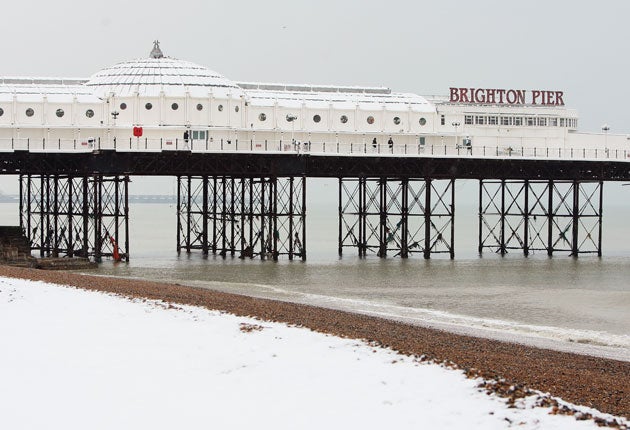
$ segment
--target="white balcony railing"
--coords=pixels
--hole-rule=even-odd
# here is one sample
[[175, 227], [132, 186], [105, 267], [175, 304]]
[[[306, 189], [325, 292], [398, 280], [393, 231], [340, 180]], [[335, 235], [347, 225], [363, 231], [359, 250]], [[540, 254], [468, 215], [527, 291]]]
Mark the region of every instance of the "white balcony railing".
[[155, 139], [147, 138], [117, 139], [59, 139], [53, 140], [20, 138], [22, 139], [0, 139], [0, 152], [27, 151], [34, 152], [71, 153], [90, 152], [100, 150], [112, 150], [120, 152], [152, 152], [189, 151], [197, 153], [243, 152], [258, 153], [283, 153], [325, 155], [417, 157], [504, 158], [567, 159], [630, 161], [630, 149], [610, 148], [589, 148], [546, 146], [534, 146], [530, 145], [521, 147], [503, 146], [487, 146], [439, 145], [405, 144], [397, 143], [390, 147], [386, 144], [325, 142], [303, 142], [260, 140], [186, 140], [179, 138], [167, 138]]

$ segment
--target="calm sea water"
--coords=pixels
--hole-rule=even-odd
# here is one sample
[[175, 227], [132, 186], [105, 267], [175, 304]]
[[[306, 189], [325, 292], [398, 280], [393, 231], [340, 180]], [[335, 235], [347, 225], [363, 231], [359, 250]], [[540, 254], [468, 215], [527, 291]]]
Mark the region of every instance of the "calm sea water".
[[[617, 196], [610, 199], [614, 204], [604, 204], [604, 257], [585, 256], [575, 259], [561, 253], [551, 258], [541, 254], [525, 258], [516, 251], [504, 258], [488, 252], [479, 258], [476, 248], [478, 218], [476, 204], [469, 196], [476, 194], [476, 183], [457, 184], [458, 200], [456, 211], [456, 259], [436, 258], [426, 261], [419, 257], [403, 260], [396, 258], [381, 259], [375, 256], [359, 260], [355, 250], [346, 249], [342, 259], [337, 256], [336, 182], [320, 181], [309, 185], [308, 218], [308, 261], [282, 261], [278, 262], [202, 256], [200, 252], [176, 255], [176, 207], [166, 204], [137, 204], [131, 206], [131, 260], [130, 264], [106, 262], [98, 269], [98, 274], [170, 281], [225, 291], [344, 309], [398, 319], [423, 325], [565, 350], [583, 352], [630, 360], [630, 235], [626, 226], [630, 217], [630, 206]], [[5, 204], [2, 211], [2, 223], [17, 223], [17, 206]]]

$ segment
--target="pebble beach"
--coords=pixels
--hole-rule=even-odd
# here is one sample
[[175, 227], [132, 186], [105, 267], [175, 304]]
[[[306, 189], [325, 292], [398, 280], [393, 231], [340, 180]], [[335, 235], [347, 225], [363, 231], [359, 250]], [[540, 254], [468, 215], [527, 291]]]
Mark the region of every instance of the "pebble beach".
[[[177, 304], [197, 306], [241, 316], [255, 317], [261, 320], [286, 323], [341, 337], [363, 339], [376, 345], [388, 347], [400, 353], [442, 363], [462, 369], [471, 376], [502, 382], [494, 390], [500, 392], [502, 386], [511, 387], [512, 392], [524, 389], [538, 390], [572, 403], [589, 407], [618, 416], [630, 418], [630, 362], [569, 353], [470, 336], [461, 335], [380, 318], [311, 306], [250, 297], [179, 285], [140, 280], [105, 277], [66, 272], [56, 272], [0, 266], [0, 276], [33, 280], [116, 294], [127, 297], [156, 300]], [[509, 397], [511, 393], [502, 393]]]

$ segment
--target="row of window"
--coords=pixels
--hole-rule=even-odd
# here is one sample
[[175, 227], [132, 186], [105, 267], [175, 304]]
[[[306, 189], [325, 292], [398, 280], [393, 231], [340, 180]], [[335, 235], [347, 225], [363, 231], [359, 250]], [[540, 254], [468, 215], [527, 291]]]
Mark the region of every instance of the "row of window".
[[[268, 116], [264, 113], [260, 113], [258, 117], [261, 122], [265, 122]], [[375, 122], [374, 116], [367, 116], [367, 123], [371, 125]], [[340, 122], [344, 124], [348, 122], [348, 118], [345, 114], [340, 117]], [[312, 120], [316, 123], [318, 123], [322, 120], [320, 115], [314, 115]], [[393, 121], [395, 125], [399, 125], [401, 121], [400, 117], [394, 117]], [[152, 103], [145, 103], [145, 110], [151, 110], [153, 106]], [[179, 106], [177, 103], [172, 103], [171, 108], [173, 111], [178, 110]], [[420, 118], [419, 122], [422, 127], [426, 124], [426, 118]], [[127, 107], [127, 103], [120, 103], [120, 110], [125, 110]], [[197, 104], [195, 108], [199, 111], [203, 110], [203, 104]], [[219, 104], [217, 107], [218, 111], [223, 111], [223, 105]], [[238, 105], [234, 107], [235, 112], [239, 112], [240, 109]], [[293, 121], [293, 119], [287, 119], [287, 123]]]
[[[260, 113], [258, 117], [259, 121], [263, 122], [267, 120], [267, 115], [264, 113]], [[319, 114], [315, 114], [312, 119], [314, 123], [318, 123], [321, 121], [321, 117]], [[345, 115], [340, 115], [340, 122], [344, 124], [348, 122], [348, 117]], [[366, 120], [368, 124], [372, 125], [375, 121], [374, 116], [368, 116]], [[401, 121], [400, 117], [394, 117], [392, 122], [396, 125], [400, 125]], [[422, 126], [426, 125], [426, 118], [420, 118], [418, 123]], [[291, 122], [298, 118], [288, 115], [287, 114], [286, 121]]]
[[[171, 108], [173, 111], [178, 110], [179, 106], [178, 103], [171, 103]], [[153, 106], [151, 102], [145, 104], [145, 108], [146, 110], [150, 110], [154, 107]], [[126, 110], [128, 106], [126, 106], [128, 105], [124, 102], [120, 104], [120, 109], [122, 110]], [[204, 107], [204, 106], [200, 103], [195, 106], [198, 111], [202, 111]], [[220, 103], [217, 107], [218, 111], [223, 111], [224, 107]], [[239, 106], [235, 106], [234, 108], [235, 112], [239, 112], [240, 108]]]
[[467, 125], [491, 125], [514, 126], [519, 126], [564, 127], [577, 128], [577, 118], [533, 117], [507, 116], [485, 115], [465, 115], [464, 122]]
[[[467, 125], [491, 125], [514, 126], [535, 126], [564, 127], [577, 128], [577, 118], [558, 118], [536, 117], [501, 116], [487, 115], [466, 115], [463, 122]], [[35, 112], [33, 108], [28, 108], [25, 112], [26, 117], [33, 117]], [[65, 113], [63, 109], [57, 109], [55, 113], [58, 118], [64, 117]], [[91, 109], [87, 109], [85, 113], [87, 118], [92, 118], [95, 112]], [[340, 121], [343, 125], [349, 121], [347, 115], [340, 115]], [[265, 113], [260, 113], [258, 117], [259, 121], [264, 122], [268, 117]], [[366, 120], [368, 124], [372, 125], [375, 121], [374, 116], [368, 116]], [[315, 124], [321, 122], [321, 116], [317, 114], [312, 119]], [[398, 117], [393, 117], [393, 123], [398, 126], [402, 120]], [[420, 118], [418, 123], [422, 126], [426, 125], [426, 118]], [[151, 103], [146, 103], [145, 108], [150, 111], [153, 107]], [[287, 122], [295, 121], [295, 117], [288, 115]], [[171, 107], [175, 111], [179, 107], [177, 103], [173, 103]], [[126, 103], [121, 103], [120, 108], [123, 110], [127, 108]], [[0, 108], [0, 117], [4, 115], [4, 109]], [[197, 109], [202, 110], [204, 105], [198, 104]], [[240, 111], [236, 106], [235, 111]], [[220, 111], [223, 105], [219, 105]]]
[[[29, 108], [25, 110], [26, 117], [31, 117], [35, 114], [34, 109]], [[64, 109], [56, 109], [56, 116], [60, 118], [65, 115]], [[88, 109], [85, 113], [86, 117], [91, 118], [95, 115], [93, 109]], [[267, 115], [264, 113], [260, 113], [258, 117], [259, 121], [263, 122], [267, 120]], [[348, 122], [348, 117], [345, 115], [340, 115], [340, 122], [344, 124]], [[371, 125], [375, 122], [374, 116], [367, 116], [367, 123]], [[313, 122], [318, 123], [321, 121], [321, 116], [317, 114], [313, 116]], [[401, 121], [400, 117], [394, 117], [392, 122], [396, 125], [400, 125]], [[420, 118], [418, 123], [422, 126], [426, 125], [426, 118]], [[145, 109], [149, 110], [153, 107], [151, 103], [145, 103]], [[171, 106], [172, 110], [177, 110], [179, 107], [177, 103], [173, 103]], [[126, 103], [120, 103], [120, 109], [123, 110], [127, 109]], [[290, 122], [296, 119], [294, 116], [287, 116], [287, 122]], [[201, 111], [203, 108], [203, 104], [197, 104], [197, 110]], [[219, 112], [223, 110], [223, 105], [218, 105]], [[4, 110], [0, 107], [0, 116], [3, 116]], [[235, 111], [239, 112], [239, 107], [235, 106]]]
[[[34, 116], [35, 112], [33, 108], [27, 108], [25, 111], [25, 116], [30, 117]], [[62, 109], [57, 109], [55, 113], [57, 117], [61, 118], [65, 115], [65, 111]], [[85, 113], [86, 117], [90, 118], [94, 117], [94, 111], [91, 109], [87, 109]], [[0, 117], [4, 115], [4, 109], [0, 108]]]
[[[25, 110], [26, 117], [32, 117], [35, 112], [31, 107]], [[56, 116], [60, 118], [65, 115], [64, 109], [56, 109]], [[85, 113], [86, 117], [91, 118], [95, 115], [93, 109], [88, 109]], [[267, 115], [264, 113], [260, 113], [258, 117], [259, 121], [263, 122], [267, 120]], [[375, 120], [374, 116], [368, 116], [366, 120], [369, 125], [374, 124]], [[348, 122], [348, 117], [345, 115], [340, 115], [340, 122], [344, 124]], [[321, 121], [321, 116], [317, 114], [313, 116], [313, 122], [318, 123]], [[400, 125], [401, 121], [400, 117], [394, 117], [392, 122], [396, 125]], [[145, 103], [145, 110], [151, 110], [154, 106], [150, 103]], [[422, 126], [426, 125], [426, 118], [420, 118], [418, 123]], [[176, 102], [171, 105], [172, 110], [176, 110], [180, 107]], [[127, 103], [120, 103], [120, 109], [123, 110], [127, 109]], [[286, 122], [290, 122], [296, 119], [295, 117], [289, 115]], [[196, 107], [199, 111], [203, 110], [203, 105], [198, 103]], [[218, 105], [218, 110], [223, 111], [223, 105]], [[3, 116], [4, 110], [0, 107], [0, 116]], [[235, 112], [239, 112], [239, 107], [235, 106]]]

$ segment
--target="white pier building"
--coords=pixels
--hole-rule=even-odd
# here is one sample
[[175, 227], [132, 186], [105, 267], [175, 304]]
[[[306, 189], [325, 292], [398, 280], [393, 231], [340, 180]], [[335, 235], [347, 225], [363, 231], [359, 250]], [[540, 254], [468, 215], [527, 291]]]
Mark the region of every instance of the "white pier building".
[[122, 62], [97, 72], [88, 79], [0, 77], [0, 150], [86, 151], [97, 148], [118, 150], [267, 151], [309, 150], [315, 152], [382, 154], [440, 154], [466, 156], [519, 156], [627, 159], [630, 141], [626, 135], [611, 135], [605, 126], [601, 134], [578, 133], [578, 114], [564, 105], [565, 95], [560, 91], [506, 89], [451, 88], [445, 97], [425, 97], [409, 93], [394, 93], [389, 88], [244, 82], [235, 82], [203, 66], [164, 56], [156, 40], [148, 58]]

